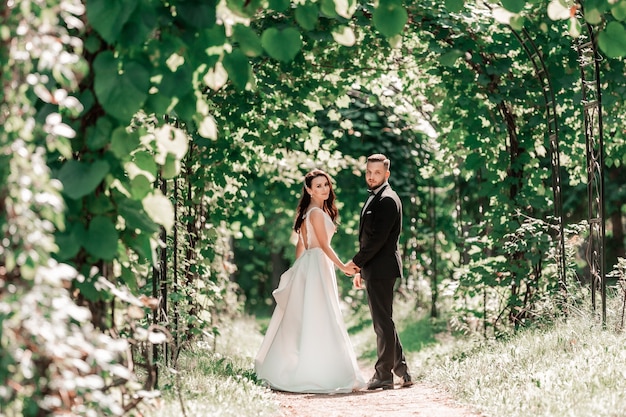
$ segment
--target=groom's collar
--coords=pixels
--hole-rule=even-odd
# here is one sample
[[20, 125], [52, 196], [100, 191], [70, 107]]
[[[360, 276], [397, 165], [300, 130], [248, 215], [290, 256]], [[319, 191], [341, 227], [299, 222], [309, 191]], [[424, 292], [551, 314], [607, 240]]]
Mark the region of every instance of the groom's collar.
[[374, 190], [368, 188], [368, 193], [371, 194], [376, 195], [387, 186], [389, 185], [387, 181], [385, 181], [385, 182], [375, 189], [372, 189]]

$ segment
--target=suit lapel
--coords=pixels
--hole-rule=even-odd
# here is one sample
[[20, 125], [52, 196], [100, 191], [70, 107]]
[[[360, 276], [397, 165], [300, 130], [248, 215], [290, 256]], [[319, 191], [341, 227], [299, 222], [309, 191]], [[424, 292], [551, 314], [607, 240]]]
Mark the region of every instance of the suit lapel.
[[388, 186], [388, 184], [381, 187], [381, 188], [374, 196], [370, 202], [371, 203], [367, 204], [367, 199], [363, 206], [363, 208], [361, 214], [361, 218], [359, 232], [359, 236], [361, 235], [363, 227], [364, 222], [363, 221], [363, 217], [368, 209], [371, 210], [374, 205], [379, 201], [383, 192]]

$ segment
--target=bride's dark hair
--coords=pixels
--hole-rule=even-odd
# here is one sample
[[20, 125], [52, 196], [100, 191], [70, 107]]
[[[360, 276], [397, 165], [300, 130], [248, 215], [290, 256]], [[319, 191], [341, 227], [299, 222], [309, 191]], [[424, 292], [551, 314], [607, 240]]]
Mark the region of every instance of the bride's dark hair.
[[311, 200], [311, 196], [307, 191], [307, 187], [311, 188], [313, 179], [322, 176], [326, 177], [329, 184], [330, 190], [329, 196], [323, 205], [323, 209], [330, 217], [335, 222], [338, 217], [338, 210], [335, 204], [336, 195], [335, 194], [330, 176], [322, 170], [318, 169], [314, 169], [305, 175], [305, 180], [302, 191], [302, 195], [298, 204], [296, 217], [293, 230], [297, 233], [299, 233], [306, 211], [310, 204]]

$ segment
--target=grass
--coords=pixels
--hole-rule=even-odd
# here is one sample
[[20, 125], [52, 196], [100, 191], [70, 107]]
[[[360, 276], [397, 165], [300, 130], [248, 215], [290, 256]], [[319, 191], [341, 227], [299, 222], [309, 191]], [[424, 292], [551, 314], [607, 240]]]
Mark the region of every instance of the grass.
[[175, 370], [166, 368], [161, 371], [161, 379], [162, 399], [158, 404], [150, 408], [144, 406], [141, 411], [147, 416], [158, 417], [216, 417], [277, 416], [279, 412], [279, 405], [270, 390], [258, 384], [253, 371], [253, 360], [262, 338], [257, 325], [252, 318], [241, 318], [234, 322], [222, 325], [216, 344], [216, 350], [213, 352], [213, 341], [199, 344], [190, 349], [186, 349], [180, 356]]
[[427, 382], [444, 388], [460, 401], [489, 416], [530, 416], [555, 417], [622, 416], [626, 407], [626, 396], [622, 395], [626, 388], [626, 336], [622, 333], [605, 328], [590, 314], [578, 312], [546, 329], [530, 329], [522, 331], [505, 341], [467, 341], [450, 344], [446, 347], [438, 346], [422, 353], [421, 377]]
[[[626, 406], [626, 344], [626, 335], [611, 328], [604, 328], [595, 317], [580, 311], [548, 327], [523, 330], [505, 340], [485, 340], [479, 337], [454, 337], [449, 330], [445, 319], [430, 319], [426, 311], [416, 311], [412, 301], [397, 300], [395, 307], [396, 322], [413, 377], [446, 390], [461, 404], [465, 404], [489, 417], [504, 416], [579, 417], [598, 416], [615, 417], [623, 415]], [[269, 316], [258, 319], [243, 318], [222, 328], [217, 340], [217, 351], [212, 350], [212, 341], [187, 350], [180, 358], [176, 373], [166, 370], [162, 372], [163, 397], [161, 406], [144, 415], [156, 417], [181, 416], [261, 416], [276, 417], [280, 415], [279, 406], [271, 392], [257, 383], [253, 371], [253, 359], [262, 339], [262, 331], [267, 325]], [[347, 307], [343, 309], [351, 339], [361, 362], [369, 366], [375, 359], [376, 342], [367, 310]], [[620, 310], [618, 305], [610, 316], [615, 323]]]

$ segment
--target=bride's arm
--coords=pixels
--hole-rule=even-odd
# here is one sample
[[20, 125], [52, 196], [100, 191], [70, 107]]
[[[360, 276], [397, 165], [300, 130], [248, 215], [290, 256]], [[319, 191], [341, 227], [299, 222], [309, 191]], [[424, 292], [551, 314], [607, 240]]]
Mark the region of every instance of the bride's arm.
[[310, 223], [322, 250], [335, 265], [343, 272], [351, 275], [354, 271], [352, 269], [347, 267], [338, 257], [333, 249], [329, 244], [329, 240], [324, 223], [324, 213], [319, 210], [312, 210], [309, 215], [310, 217]]

